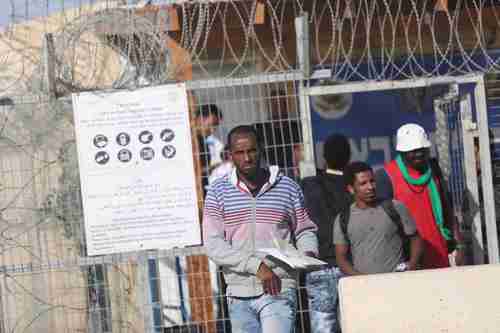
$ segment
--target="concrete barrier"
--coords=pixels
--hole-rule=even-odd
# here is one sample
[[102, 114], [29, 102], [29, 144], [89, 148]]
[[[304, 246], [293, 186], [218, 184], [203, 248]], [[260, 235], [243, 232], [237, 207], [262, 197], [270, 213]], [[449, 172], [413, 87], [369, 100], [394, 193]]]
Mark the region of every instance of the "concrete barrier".
[[496, 333], [500, 332], [500, 265], [481, 265], [444, 269], [360, 276], [341, 278], [339, 288], [341, 324], [343, 333], [366, 333], [370, 332], [395, 333], [480, 333], [487, 332]]

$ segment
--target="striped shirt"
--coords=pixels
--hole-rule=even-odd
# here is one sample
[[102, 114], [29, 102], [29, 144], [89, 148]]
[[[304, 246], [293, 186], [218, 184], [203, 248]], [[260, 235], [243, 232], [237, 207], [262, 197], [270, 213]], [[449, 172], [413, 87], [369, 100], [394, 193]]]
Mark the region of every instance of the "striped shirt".
[[304, 207], [304, 198], [299, 185], [289, 178], [280, 174], [278, 167], [269, 167], [270, 174], [269, 181], [263, 186], [258, 194], [254, 198], [244, 183], [239, 180], [235, 170], [229, 175], [217, 180], [209, 187], [205, 202], [203, 224], [204, 243], [211, 259], [223, 269], [228, 287], [228, 294], [243, 297], [262, 295], [262, 286], [255, 276], [261, 262], [265, 262], [282, 280], [283, 289], [295, 287], [295, 276], [291, 276], [291, 269], [283, 264], [269, 259], [257, 252], [258, 248], [285, 248], [292, 245], [304, 252], [309, 251], [317, 253], [316, 226], [310, 219]]

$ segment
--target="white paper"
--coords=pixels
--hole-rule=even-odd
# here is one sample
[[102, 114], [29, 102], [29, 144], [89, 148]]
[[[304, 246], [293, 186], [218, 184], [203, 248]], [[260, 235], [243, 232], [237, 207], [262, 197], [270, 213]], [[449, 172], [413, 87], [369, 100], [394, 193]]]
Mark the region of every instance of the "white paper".
[[109, 93], [93, 92], [73, 94], [73, 103], [85, 226], [87, 250], [87, 255], [96, 255], [150, 249], [179, 247], [200, 244], [201, 238], [198, 211], [186, 90], [182, 83], [127, 91]]
[[262, 249], [258, 249], [257, 251], [273, 257], [280, 260], [288, 265], [293, 268], [300, 268], [305, 269], [311, 267], [326, 265], [327, 263], [318, 259], [304, 255], [298, 251], [289, 248], [285, 250], [280, 250], [276, 248], [264, 248]]

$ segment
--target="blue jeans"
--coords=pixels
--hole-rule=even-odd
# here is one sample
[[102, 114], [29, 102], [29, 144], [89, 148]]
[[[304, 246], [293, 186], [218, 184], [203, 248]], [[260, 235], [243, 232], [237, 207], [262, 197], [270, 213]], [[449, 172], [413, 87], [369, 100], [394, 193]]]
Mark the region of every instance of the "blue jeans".
[[338, 293], [337, 291], [338, 281], [342, 274], [338, 268], [334, 267], [330, 267], [324, 269], [307, 273], [306, 278], [306, 287], [308, 295], [309, 311], [311, 326], [311, 332], [315, 333], [324, 332], [338, 332], [337, 314], [338, 300]]
[[295, 289], [288, 289], [275, 296], [266, 294], [256, 297], [247, 297], [241, 298], [228, 296], [228, 303], [230, 319], [231, 319], [232, 333], [290, 333], [294, 331], [295, 320], [297, 308], [297, 297]]

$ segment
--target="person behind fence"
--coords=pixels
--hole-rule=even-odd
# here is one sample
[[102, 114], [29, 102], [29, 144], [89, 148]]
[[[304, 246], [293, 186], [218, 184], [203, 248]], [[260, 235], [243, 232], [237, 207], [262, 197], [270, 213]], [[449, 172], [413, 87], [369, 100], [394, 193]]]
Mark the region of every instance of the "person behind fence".
[[305, 209], [303, 195], [299, 185], [289, 178], [280, 174], [278, 166], [261, 167], [262, 148], [261, 142], [254, 127], [243, 125], [232, 129], [228, 135], [229, 150], [235, 169], [229, 174], [216, 180], [208, 187], [203, 216], [203, 240], [209, 257], [222, 268], [227, 286], [227, 293], [232, 332], [267, 332], [271, 333], [292, 332], [294, 328], [297, 306], [296, 283], [296, 272], [281, 262], [266, 257], [257, 250], [264, 248], [278, 248], [295, 247], [307, 255], [317, 256], [316, 225], [311, 221]]
[[195, 121], [197, 133], [197, 137], [199, 148], [199, 156], [202, 172], [201, 171], [202, 183], [204, 190], [208, 184], [208, 178], [211, 170], [220, 160], [220, 154], [222, 151], [224, 146], [222, 142], [214, 136], [214, 131], [222, 119], [222, 113], [215, 104], [205, 104], [199, 106], [195, 114]]
[[336, 264], [335, 257], [335, 247], [333, 241], [333, 229], [335, 217], [347, 206], [351, 203], [352, 199], [346, 188], [343, 176], [343, 170], [350, 160], [351, 152], [349, 142], [345, 136], [338, 134], [332, 134], [325, 140], [323, 152], [327, 167], [324, 173], [316, 176], [308, 177], [302, 180], [302, 185], [304, 193], [306, 207], [311, 218], [318, 226], [319, 258], [328, 263], [328, 267], [316, 271], [308, 272], [306, 276], [306, 286], [308, 297], [311, 332], [337, 332], [337, 307], [338, 301], [337, 286], [338, 280], [341, 274]]
[[376, 177], [379, 199], [388, 199], [393, 198], [404, 203], [415, 220], [418, 231], [424, 242], [424, 253], [421, 267], [427, 269], [449, 267], [450, 263], [448, 253], [456, 249], [455, 256], [455, 262], [458, 266], [464, 263], [464, 245], [462, 236], [455, 218], [442, 173], [436, 160], [430, 158], [430, 151], [431, 143], [424, 129], [419, 125], [410, 123], [402, 126], [397, 130], [396, 147], [398, 154], [395, 159], [385, 164], [383, 169], [377, 170]]
[[372, 168], [364, 162], [353, 162], [346, 167], [344, 176], [348, 191], [353, 195], [354, 203], [338, 215], [335, 221], [334, 232], [334, 239], [337, 262], [343, 273], [350, 276], [364, 274], [384, 273], [417, 269], [423, 249], [422, 241], [418, 234], [415, 223], [405, 206], [400, 202], [394, 200], [378, 201], [376, 194], [376, 185]]
[[233, 167], [233, 164], [229, 156], [229, 146], [226, 144], [223, 151], [221, 153], [221, 160], [222, 162], [213, 169], [210, 174], [208, 180], [208, 184], [209, 184], [213, 183], [216, 179], [220, 178], [228, 174], [232, 171]]

